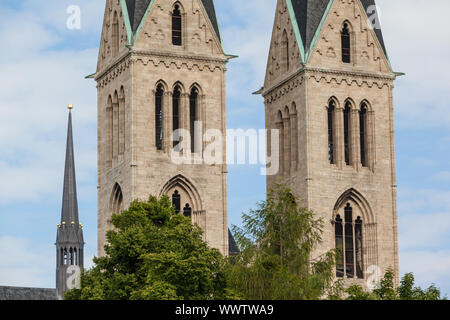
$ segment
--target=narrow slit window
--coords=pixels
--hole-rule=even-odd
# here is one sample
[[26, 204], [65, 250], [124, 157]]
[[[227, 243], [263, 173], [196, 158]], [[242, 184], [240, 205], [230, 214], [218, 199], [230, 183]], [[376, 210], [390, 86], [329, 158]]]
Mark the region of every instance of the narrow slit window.
[[351, 123], [350, 118], [351, 112], [350, 103], [347, 103], [345, 108], [344, 111], [344, 141], [345, 161], [346, 165], [350, 165], [350, 125]]
[[198, 99], [198, 90], [195, 88], [193, 88], [190, 95], [190, 125], [191, 145], [191, 152], [194, 153], [196, 149], [195, 142], [195, 122], [197, 119]]
[[344, 24], [343, 28], [341, 32], [342, 52], [342, 62], [346, 63], [350, 63], [351, 61], [351, 48], [350, 33], [348, 23], [344, 23]]
[[161, 85], [160, 84], [157, 88], [155, 96], [155, 143], [158, 150], [162, 150], [163, 134], [163, 125], [162, 127], [163, 119], [163, 111], [162, 107], [164, 91]]
[[172, 196], [172, 204], [175, 210], [175, 214], [176, 214], [180, 213], [181, 209], [181, 197], [178, 191], [176, 189]]
[[[174, 91], [173, 98], [173, 111], [172, 109], [173, 115], [173, 132], [174, 132], [180, 128], [179, 121], [179, 109], [180, 103], [181, 91], [179, 87], [176, 87]], [[179, 141], [173, 141], [173, 145], [174, 149], [177, 145]]]
[[362, 221], [360, 217], [358, 217], [355, 222], [355, 247], [356, 269], [356, 274], [357, 278], [362, 279], [363, 279], [363, 270], [364, 266], [363, 261], [363, 252], [362, 248], [363, 248], [362, 242], [363, 244], [362, 231]]
[[182, 44], [182, 18], [180, 8], [178, 4], [176, 4], [173, 11], [172, 16], [172, 44], [177, 46], [181, 46]]
[[186, 204], [183, 210], [183, 213], [185, 217], [191, 218], [192, 214], [192, 209], [189, 204]]
[[367, 130], [367, 108], [365, 104], [363, 104], [359, 113], [360, 119], [360, 145], [361, 159], [361, 163], [363, 167], [367, 167], [367, 152], [366, 148]]
[[345, 270], [347, 278], [354, 278], [354, 245], [353, 220], [352, 215], [353, 217], [352, 207], [348, 203], [344, 210], [345, 214]]
[[328, 157], [330, 164], [334, 164], [335, 163], [334, 150], [334, 119], [335, 103], [334, 101], [330, 101], [329, 106], [327, 111], [328, 121]]
[[344, 277], [344, 259], [345, 257], [343, 243], [343, 222], [340, 216], [341, 215], [337, 215], [335, 221], [335, 245], [337, 250], [339, 250], [339, 260], [337, 261], [336, 272], [336, 276], [341, 278]]

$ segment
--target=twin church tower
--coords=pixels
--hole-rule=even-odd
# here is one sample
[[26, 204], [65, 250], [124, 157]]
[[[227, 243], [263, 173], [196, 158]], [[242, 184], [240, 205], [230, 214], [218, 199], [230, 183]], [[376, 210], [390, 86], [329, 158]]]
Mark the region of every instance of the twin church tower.
[[[278, 151], [280, 168], [277, 174], [267, 177], [267, 187], [276, 182], [286, 183], [300, 200], [301, 205], [311, 209], [324, 220], [324, 240], [316, 255], [338, 246], [344, 250], [336, 271], [336, 277], [365, 281], [375, 267], [383, 272], [390, 266], [398, 273], [398, 257], [393, 102], [392, 96], [393, 82], [398, 74], [392, 70], [378, 23], [374, 0], [278, 0], [264, 86], [259, 92], [265, 101], [266, 129], [279, 129], [279, 140], [273, 146], [268, 136], [268, 150]], [[229, 253], [226, 150], [224, 142], [222, 164], [208, 164], [204, 161], [182, 164], [174, 163], [171, 158], [175, 144], [172, 140], [172, 131], [183, 128], [193, 133], [197, 123], [202, 123], [189, 143], [193, 158], [202, 160], [205, 142], [195, 136], [214, 128], [222, 133], [222, 141], [226, 142], [226, 65], [231, 56], [225, 53], [214, 7], [213, 0], [107, 0], [96, 73], [91, 76], [98, 83], [98, 255], [104, 255], [105, 233], [112, 228], [111, 215], [125, 210], [133, 199], [146, 200], [150, 194], [170, 197], [177, 211], [188, 216], [203, 229], [205, 241], [225, 254]]]

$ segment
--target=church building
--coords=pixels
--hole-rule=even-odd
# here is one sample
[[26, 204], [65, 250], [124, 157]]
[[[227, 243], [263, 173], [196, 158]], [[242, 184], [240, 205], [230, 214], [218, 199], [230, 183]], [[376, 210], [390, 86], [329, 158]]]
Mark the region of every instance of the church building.
[[398, 274], [398, 241], [396, 169], [395, 165], [393, 83], [396, 77], [403, 74], [393, 72], [380, 28], [375, 0], [278, 0], [272, 36], [264, 86], [259, 92], [264, 97], [266, 122], [266, 128], [279, 130], [279, 141], [274, 147], [268, 138], [268, 150], [277, 150], [280, 156], [280, 169], [278, 174], [266, 177], [268, 189], [274, 183], [286, 183], [299, 199], [301, 206], [310, 209], [324, 221], [324, 240], [316, 254], [318, 256], [331, 249], [341, 248], [342, 256], [337, 266], [336, 277], [359, 282], [364, 285], [369, 277], [377, 272], [383, 273], [390, 267]]

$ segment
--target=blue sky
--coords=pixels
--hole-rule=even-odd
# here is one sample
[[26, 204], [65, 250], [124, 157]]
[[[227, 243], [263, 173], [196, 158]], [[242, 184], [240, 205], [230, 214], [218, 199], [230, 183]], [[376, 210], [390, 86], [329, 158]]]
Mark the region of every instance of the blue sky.
[[[84, 76], [95, 71], [105, 0], [1, 0], [0, 5], [0, 202], [0, 285], [54, 287], [56, 225], [60, 218], [67, 119], [67, 103], [74, 103], [74, 132], [80, 217], [85, 226], [86, 254], [88, 260], [96, 254], [97, 236], [96, 161], [96, 89], [94, 80], [85, 80]], [[450, 128], [450, 83], [448, 79], [450, 48], [450, 22], [444, 15], [450, 8], [448, 0], [423, 1], [417, 0], [378, 0], [386, 46], [394, 69], [408, 74], [396, 81], [395, 101], [400, 257], [401, 272], [415, 272], [419, 284], [425, 286], [434, 282], [446, 293], [450, 293]], [[250, 95], [263, 84], [276, 0], [214, 0], [227, 54], [240, 55], [229, 63], [227, 77], [227, 112], [228, 128], [264, 128], [264, 107], [261, 97]], [[239, 225], [241, 213], [264, 198], [265, 178], [259, 174], [259, 166], [230, 166], [229, 171], [229, 214], [231, 223]], [[81, 6], [82, 22], [80, 31], [66, 29], [67, 7], [74, 4]]]

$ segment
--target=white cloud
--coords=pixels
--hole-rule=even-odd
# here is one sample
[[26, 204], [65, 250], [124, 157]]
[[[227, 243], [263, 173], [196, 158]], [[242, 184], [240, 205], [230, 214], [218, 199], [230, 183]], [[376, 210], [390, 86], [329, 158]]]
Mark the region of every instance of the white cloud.
[[435, 174], [433, 178], [434, 180], [447, 182], [450, 181], [450, 171], [441, 171], [436, 174]]
[[47, 246], [37, 245], [36, 243], [22, 238], [4, 236], [0, 238], [0, 269], [0, 284], [6, 286], [42, 287], [55, 288], [55, 255], [48, 250]]

